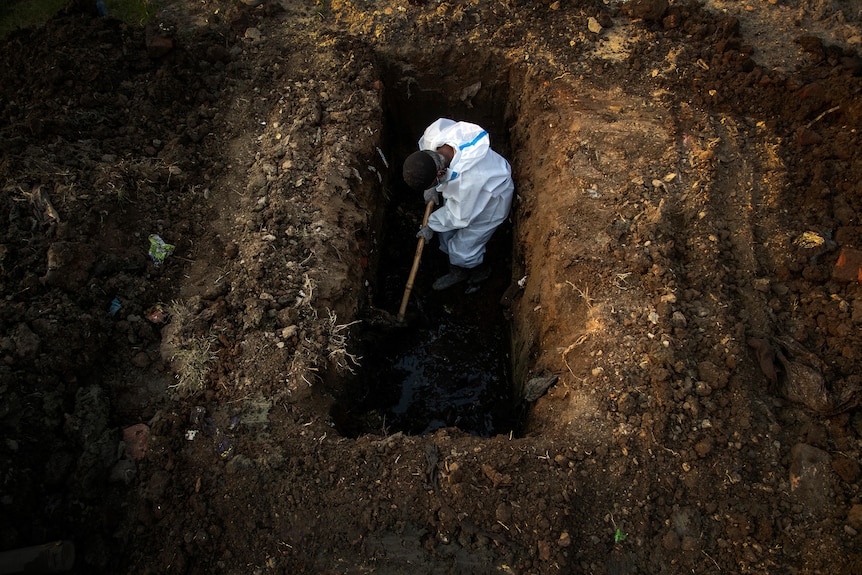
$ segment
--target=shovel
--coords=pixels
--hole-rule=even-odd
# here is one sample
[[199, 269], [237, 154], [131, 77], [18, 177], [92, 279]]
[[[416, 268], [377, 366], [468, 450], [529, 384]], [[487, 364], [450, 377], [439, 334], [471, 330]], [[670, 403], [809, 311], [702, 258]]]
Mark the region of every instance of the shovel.
[[[412, 267], [407, 281], [400, 308], [396, 318], [397, 323], [403, 323], [409, 298], [411, 293], [425, 243], [425, 239], [421, 236], [418, 241]], [[422, 227], [426, 226], [430, 215], [436, 203], [432, 200], [427, 203], [422, 223]]]

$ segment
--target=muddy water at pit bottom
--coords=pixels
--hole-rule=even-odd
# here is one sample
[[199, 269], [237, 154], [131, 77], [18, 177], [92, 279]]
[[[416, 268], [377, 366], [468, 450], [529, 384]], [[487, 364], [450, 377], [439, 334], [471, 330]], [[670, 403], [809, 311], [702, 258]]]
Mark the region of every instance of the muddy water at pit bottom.
[[506, 366], [500, 357], [504, 334], [497, 330], [490, 331], [470, 321], [470, 314], [460, 314], [451, 307], [431, 325], [419, 328], [404, 327], [404, 332], [376, 342], [376, 346], [365, 359], [372, 365], [367, 402], [370, 411], [375, 411], [381, 425], [389, 430], [422, 435], [443, 427], [457, 427], [471, 434], [485, 437], [509, 431], [512, 407]]

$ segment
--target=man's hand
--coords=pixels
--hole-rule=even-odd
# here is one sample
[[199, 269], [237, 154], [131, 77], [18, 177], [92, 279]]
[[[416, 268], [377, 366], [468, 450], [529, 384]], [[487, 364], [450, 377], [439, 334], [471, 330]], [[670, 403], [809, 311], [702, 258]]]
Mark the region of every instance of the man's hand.
[[433, 201], [435, 205], [439, 205], [439, 197], [438, 193], [436, 189], [432, 187], [425, 190], [423, 194], [424, 200], [426, 204], [429, 202]]
[[424, 238], [425, 242], [430, 242], [434, 235], [434, 231], [428, 226], [424, 226], [417, 232], [416, 237], [419, 238]]

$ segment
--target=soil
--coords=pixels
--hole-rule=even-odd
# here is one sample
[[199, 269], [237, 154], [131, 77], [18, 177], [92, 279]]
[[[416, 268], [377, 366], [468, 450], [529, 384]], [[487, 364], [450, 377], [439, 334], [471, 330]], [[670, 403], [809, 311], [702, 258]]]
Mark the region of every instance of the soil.
[[[0, 43], [0, 287], [0, 549], [6, 551], [62, 540], [75, 545], [75, 573], [663, 573], [862, 573], [862, 222], [862, 104], [861, 13], [853, 0], [670, 1], [442, 2], [416, 0], [230, 1], [171, 2], [144, 28], [70, 10], [38, 28], [16, 31]], [[423, 200], [405, 197], [399, 166], [428, 123], [443, 116], [478, 122], [512, 164], [517, 193], [510, 221], [495, 239], [493, 276], [478, 294], [434, 293], [428, 286], [445, 264], [434, 244], [425, 250], [404, 325], [392, 324], [405, 275], [392, 288], [377, 272], [389, 264], [409, 268]], [[380, 372], [363, 362], [383, 345], [378, 333], [413, 333], [445, 313], [501, 334], [512, 393], [508, 417], [486, 434], [456, 424], [394, 427], [364, 402]], [[384, 262], [391, 245], [406, 246], [397, 265]]]

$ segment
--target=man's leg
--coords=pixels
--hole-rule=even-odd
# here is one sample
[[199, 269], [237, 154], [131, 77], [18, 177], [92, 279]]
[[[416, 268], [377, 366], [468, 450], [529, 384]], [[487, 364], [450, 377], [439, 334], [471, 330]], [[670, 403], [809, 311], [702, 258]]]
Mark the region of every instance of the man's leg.
[[438, 279], [432, 287], [441, 290], [468, 280], [467, 294], [478, 291], [478, 286], [490, 276], [490, 267], [483, 262], [487, 244], [495, 231], [505, 220], [508, 210], [508, 200], [501, 198], [493, 198], [489, 203], [486, 211], [467, 228], [439, 233], [440, 249], [449, 256], [450, 266], [449, 273]]
[[468, 293], [473, 293], [478, 290], [478, 285], [490, 276], [490, 267], [483, 263], [485, 245], [493, 233], [493, 229], [464, 229], [454, 232], [447, 232], [440, 235], [441, 250], [448, 254], [450, 263], [448, 273], [436, 280], [431, 287], [436, 290], [443, 290], [466, 281], [472, 285], [468, 287]]

